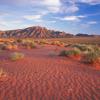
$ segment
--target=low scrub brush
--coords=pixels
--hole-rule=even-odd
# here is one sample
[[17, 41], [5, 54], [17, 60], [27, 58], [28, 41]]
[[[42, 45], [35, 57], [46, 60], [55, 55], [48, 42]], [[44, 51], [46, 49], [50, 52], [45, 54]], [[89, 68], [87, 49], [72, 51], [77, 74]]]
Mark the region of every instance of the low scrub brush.
[[23, 53], [15, 52], [10, 55], [10, 59], [13, 61], [19, 60], [24, 58], [24, 54]]
[[81, 54], [80, 50], [76, 49], [72, 49], [74, 50], [65, 50], [61, 51], [60, 56], [76, 56]]
[[86, 63], [94, 64], [96, 62], [100, 62], [100, 52], [90, 52], [86, 54], [85, 54], [83, 58], [83, 61]]
[[1, 68], [0, 69], [0, 77], [5, 76], [6, 76], [6, 75], [5, 71]]

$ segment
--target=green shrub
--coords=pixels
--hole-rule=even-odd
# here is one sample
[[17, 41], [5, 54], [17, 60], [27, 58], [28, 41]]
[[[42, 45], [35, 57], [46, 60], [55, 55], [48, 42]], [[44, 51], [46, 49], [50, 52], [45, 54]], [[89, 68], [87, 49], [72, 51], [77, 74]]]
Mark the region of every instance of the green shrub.
[[97, 60], [100, 59], [100, 52], [90, 52], [86, 54], [85, 54], [83, 58], [83, 61], [86, 63], [93, 63]]
[[24, 54], [23, 53], [15, 52], [10, 55], [10, 59], [13, 61], [19, 60], [24, 58]]
[[59, 55], [62, 56], [67, 56], [68, 52], [67, 50], [62, 50], [64, 51], [61, 51]]
[[75, 47], [79, 49], [84, 52], [85, 51], [92, 51], [94, 49], [89, 45], [81, 44], [77, 44], [72, 46], [73, 47]]
[[76, 49], [72, 49], [74, 50], [65, 50], [61, 51], [60, 56], [73, 56], [80, 55], [81, 54], [80, 50]]

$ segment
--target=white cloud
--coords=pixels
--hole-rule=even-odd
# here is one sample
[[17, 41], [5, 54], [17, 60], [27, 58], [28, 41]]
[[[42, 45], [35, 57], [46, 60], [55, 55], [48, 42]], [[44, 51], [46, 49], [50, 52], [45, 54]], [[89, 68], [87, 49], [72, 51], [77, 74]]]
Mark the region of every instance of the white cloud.
[[61, 1], [59, 0], [43, 0], [43, 5], [47, 6], [46, 7], [50, 12], [51, 13], [56, 13], [60, 11], [61, 3]]
[[80, 15], [78, 16], [66, 16], [62, 18], [58, 18], [58, 19], [66, 21], [80, 21], [81, 19], [87, 17], [85, 16]]
[[65, 6], [61, 7], [61, 12], [66, 13], [73, 13], [78, 11], [80, 9], [75, 5], [71, 5], [69, 6]]
[[81, 18], [83, 18], [88, 17], [84, 15], [80, 15], [76, 17]]
[[61, 10], [60, 9], [59, 7], [51, 6], [49, 7], [48, 8], [49, 12], [52, 13], [57, 13]]
[[44, 0], [44, 4], [50, 6], [60, 6], [61, 5], [61, 1], [59, 0]]
[[48, 20], [38, 19], [33, 21], [36, 21], [34, 22], [41, 23], [56, 23], [56, 21], [54, 20]]
[[91, 21], [86, 24], [92, 25], [97, 24], [97, 21]]
[[62, 13], [60, 12], [65, 13], [73, 13], [78, 11], [79, 9], [77, 5], [74, 3], [79, 2], [83, 2], [80, 0], [2, 0], [4, 1], [0, 1], [1, 4], [6, 4], [21, 5], [27, 5], [33, 7], [34, 10], [34, 8], [37, 9], [37, 7], [40, 11], [41, 12], [42, 8], [44, 10], [48, 10], [49, 13]]
[[[41, 11], [43, 9], [48, 11], [48, 13], [73, 13], [78, 11], [79, 9], [77, 5], [75, 4], [73, 4], [69, 2], [65, 4], [64, 0], [33, 0], [32, 3], [34, 9], [34, 6], [40, 8], [39, 10]], [[41, 8], [42, 8], [42, 9], [41, 10]]]
[[78, 21], [79, 20], [77, 16], [67, 16], [63, 18], [63, 20], [70, 21]]
[[25, 19], [30, 20], [36, 20], [41, 19], [42, 15], [26, 15], [22, 17]]

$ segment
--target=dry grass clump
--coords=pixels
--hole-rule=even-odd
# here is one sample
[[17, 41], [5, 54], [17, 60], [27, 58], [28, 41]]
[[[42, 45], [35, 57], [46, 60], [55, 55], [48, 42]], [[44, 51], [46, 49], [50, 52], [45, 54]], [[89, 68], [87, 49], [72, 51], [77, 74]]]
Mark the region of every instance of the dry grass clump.
[[80, 44], [76, 44], [78, 45], [73, 45], [71, 46], [71, 50], [64, 50], [60, 52], [60, 56], [63, 56], [72, 57], [76, 59], [79, 58], [79, 60], [80, 60], [85, 63], [92, 64], [93, 64], [93, 67], [94, 65], [96, 69], [96, 65], [100, 70], [100, 47], [96, 45], [90, 45]]
[[2, 77], [6, 76], [6, 75], [5, 71], [1, 68], [0, 69], [0, 77]]
[[50, 43], [52, 44], [51, 45], [63, 46], [64, 46], [64, 43], [60, 41], [54, 41]]
[[28, 49], [36, 48], [35, 42], [33, 40], [27, 39], [22, 41], [22, 46], [23, 46]]
[[76, 44], [71, 46], [77, 48], [81, 51], [84, 52], [88, 51], [92, 51], [93, 49], [91, 45], [81, 44]]
[[12, 46], [4, 43], [0, 44], [0, 49], [3, 50], [8, 50], [12, 49]]
[[19, 60], [24, 58], [24, 54], [19, 52], [15, 52], [10, 55], [10, 59], [13, 61]]
[[93, 45], [92, 47], [94, 52], [100, 52], [100, 47], [97, 45]]
[[17, 50], [18, 49], [18, 45], [14, 44], [12, 44], [12, 49]]
[[94, 64], [99, 63], [100, 65], [100, 52], [96, 51], [94, 52], [88, 52], [88, 53], [84, 55], [83, 60], [85, 63]]
[[3, 50], [14, 50], [18, 49], [18, 46], [15, 44], [7, 43], [3, 43], [1, 44], [0, 45], [0, 49]]
[[23, 39], [17, 39], [16, 42], [18, 43], [22, 43], [23, 41]]
[[81, 53], [79, 49], [73, 49], [71, 50], [64, 50], [60, 52], [60, 56], [67, 56], [67, 57], [80, 55]]
[[100, 67], [100, 48], [100, 47], [96, 45], [89, 45], [82, 44], [78, 45], [75, 45], [72, 47], [77, 48], [78, 48], [81, 52], [83, 56], [82, 57], [82, 61], [85, 63], [96, 65], [98, 65], [98, 63]]
[[29, 43], [27, 42], [23, 44], [24, 47], [28, 49], [36, 48], [36, 46], [34, 42]]
[[64, 47], [69, 47], [73, 44], [65, 44]]
[[37, 42], [41, 45], [48, 44], [50, 43], [45, 39], [43, 39]]

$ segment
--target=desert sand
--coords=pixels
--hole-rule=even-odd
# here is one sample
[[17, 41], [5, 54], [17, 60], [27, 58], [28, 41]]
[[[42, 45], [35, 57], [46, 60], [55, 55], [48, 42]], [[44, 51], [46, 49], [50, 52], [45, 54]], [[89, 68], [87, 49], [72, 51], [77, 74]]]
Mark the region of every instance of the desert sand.
[[24, 53], [25, 54], [25, 58], [21, 60], [17, 61], [10, 61], [8, 58], [11, 52], [14, 52], [12, 51], [4, 51], [0, 56], [0, 66], [7, 72], [7, 76], [5, 77], [1, 77], [0, 80], [0, 100], [100, 100], [100, 71], [92, 68], [91, 65], [87, 65], [82, 63], [79, 61], [75, 61], [75, 59], [71, 59], [66, 57], [60, 57], [55, 54], [55, 51], [58, 52], [61, 50], [60, 47], [56, 48], [55, 46], [48, 46], [44, 47], [39, 47], [35, 49], [30, 50], [20, 49], [19, 51]]

